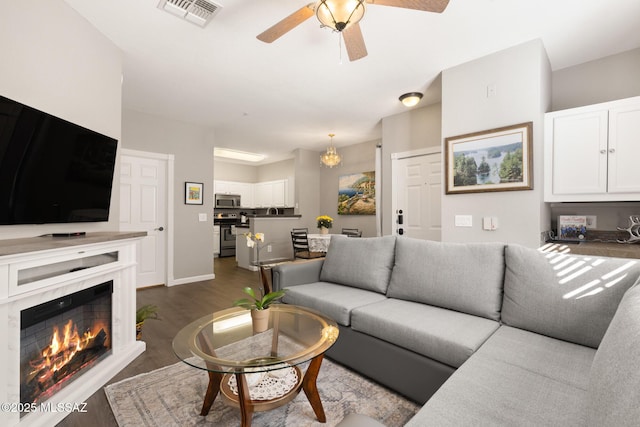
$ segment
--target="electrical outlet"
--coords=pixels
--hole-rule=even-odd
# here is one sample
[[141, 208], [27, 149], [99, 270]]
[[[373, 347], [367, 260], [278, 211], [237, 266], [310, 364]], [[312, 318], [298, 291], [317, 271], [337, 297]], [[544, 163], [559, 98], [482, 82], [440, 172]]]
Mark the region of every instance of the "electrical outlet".
[[207, 220], [207, 213], [199, 213], [199, 221], [202, 222], [206, 222]]
[[272, 245], [270, 244], [268, 245], [267, 246], [267, 252], [270, 252], [268, 253], [272, 252]]
[[597, 216], [593, 215], [588, 215], [586, 216], [586, 220], [587, 224], [586, 225], [587, 229], [597, 229]]

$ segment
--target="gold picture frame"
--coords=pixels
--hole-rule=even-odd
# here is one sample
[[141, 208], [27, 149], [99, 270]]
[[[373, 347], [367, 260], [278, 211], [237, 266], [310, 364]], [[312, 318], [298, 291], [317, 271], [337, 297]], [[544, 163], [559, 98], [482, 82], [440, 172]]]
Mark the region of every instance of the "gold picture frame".
[[445, 138], [445, 177], [446, 183], [445, 194], [529, 190], [533, 189], [533, 154], [532, 121], [519, 124], [451, 137]]

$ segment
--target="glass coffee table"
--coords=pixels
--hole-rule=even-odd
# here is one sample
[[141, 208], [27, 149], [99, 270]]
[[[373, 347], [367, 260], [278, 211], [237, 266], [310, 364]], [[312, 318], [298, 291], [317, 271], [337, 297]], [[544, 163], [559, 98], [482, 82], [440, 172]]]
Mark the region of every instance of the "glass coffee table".
[[[183, 328], [173, 339], [174, 353], [184, 362], [191, 366], [208, 371], [209, 381], [200, 415], [206, 416], [218, 395], [228, 404], [240, 408], [243, 427], [250, 426], [253, 412], [270, 410], [290, 402], [303, 389], [319, 422], [327, 422], [316, 385], [316, 381], [325, 352], [333, 345], [339, 334], [337, 324], [331, 319], [311, 309], [287, 304], [273, 304], [270, 308], [268, 330], [254, 333], [250, 311], [242, 308], [231, 308], [202, 317]], [[310, 362], [305, 372], [298, 366], [306, 362]]]

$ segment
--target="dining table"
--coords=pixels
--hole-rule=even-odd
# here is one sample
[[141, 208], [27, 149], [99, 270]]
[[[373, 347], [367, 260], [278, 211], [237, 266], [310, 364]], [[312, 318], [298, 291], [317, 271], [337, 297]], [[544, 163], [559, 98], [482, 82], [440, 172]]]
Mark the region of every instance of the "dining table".
[[331, 242], [332, 237], [339, 238], [346, 238], [346, 235], [338, 234], [317, 234], [307, 234], [307, 238], [309, 246], [309, 250], [312, 252], [327, 252]]

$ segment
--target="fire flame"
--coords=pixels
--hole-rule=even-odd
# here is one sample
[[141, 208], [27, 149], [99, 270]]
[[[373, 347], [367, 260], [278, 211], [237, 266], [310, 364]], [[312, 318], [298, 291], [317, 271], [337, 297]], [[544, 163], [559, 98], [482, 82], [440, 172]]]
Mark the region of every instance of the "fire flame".
[[[38, 379], [42, 382], [47, 380], [72, 360], [76, 353], [84, 348], [95, 336], [94, 332], [87, 330], [81, 336], [78, 332], [77, 327], [70, 319], [64, 326], [62, 335], [57, 326], [53, 326], [53, 336], [50, 345], [45, 348], [42, 352], [42, 358], [37, 361], [30, 362], [32, 369], [31, 374], [42, 372]], [[98, 326], [93, 329], [99, 331], [101, 327]]]

